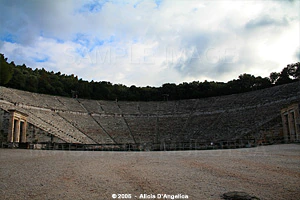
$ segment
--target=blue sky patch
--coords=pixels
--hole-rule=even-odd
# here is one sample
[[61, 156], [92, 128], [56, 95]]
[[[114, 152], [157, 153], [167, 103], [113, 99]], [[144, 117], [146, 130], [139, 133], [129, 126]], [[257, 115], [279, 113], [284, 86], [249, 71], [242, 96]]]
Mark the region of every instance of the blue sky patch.
[[155, 2], [158, 8], [161, 4], [163, 2], [161, 1], [163, 0], [155, 0]]
[[142, 2], [145, 0], [140, 0], [136, 2], [133, 6], [135, 8]]
[[41, 57], [32, 57], [33, 61], [40, 63], [43, 63], [48, 61], [49, 59], [49, 57], [47, 56], [43, 56]]
[[107, 41], [108, 43], [112, 43], [118, 40], [117, 39], [114, 35], [111, 35], [109, 39]]
[[75, 50], [77, 54], [81, 56], [82, 58], [86, 56], [85, 55], [89, 52], [88, 51], [86, 47], [81, 47], [83, 48], [76, 48], [76, 50]]
[[83, 46], [89, 46], [90, 42], [90, 41], [87, 36], [86, 34], [81, 33], [77, 33], [75, 37], [72, 41]]
[[0, 36], [0, 40], [11, 43], [16, 43], [17, 39], [17, 36], [9, 33], [7, 34], [3, 35], [5, 36]]
[[90, 2], [83, 5], [78, 11], [80, 13], [88, 12], [95, 13], [100, 12], [105, 4], [110, 1], [108, 0], [104, 0], [96, 1], [98, 0], [94, 0]]
[[95, 39], [92, 44], [91, 44], [89, 48], [89, 52], [93, 51], [96, 47], [101, 46], [104, 44], [104, 40]]
[[60, 39], [56, 39], [56, 42], [62, 44], [64, 43], [64, 40]]

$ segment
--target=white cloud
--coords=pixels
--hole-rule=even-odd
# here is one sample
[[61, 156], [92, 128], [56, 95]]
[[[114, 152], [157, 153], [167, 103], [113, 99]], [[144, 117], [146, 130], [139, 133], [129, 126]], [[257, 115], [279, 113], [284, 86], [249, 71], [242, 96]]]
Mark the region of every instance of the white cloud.
[[3, 1], [0, 10], [3, 16], [0, 20], [0, 52], [18, 64], [24, 64], [33, 68], [37, 67], [69, 74], [75, 74], [84, 79], [141, 86], [151, 85], [158, 86], [166, 82], [180, 83], [184, 81], [205, 80], [227, 81], [237, 77], [240, 73], [251, 73], [255, 75], [268, 76], [270, 72], [280, 70], [287, 64], [298, 61], [299, 43], [299, 2], [265, 1], [200, 1], [166, 0], [159, 3], [150, 0], [138, 1], [126, 1], [121, 3], [117, 1], [49, 1], [17, 1]]

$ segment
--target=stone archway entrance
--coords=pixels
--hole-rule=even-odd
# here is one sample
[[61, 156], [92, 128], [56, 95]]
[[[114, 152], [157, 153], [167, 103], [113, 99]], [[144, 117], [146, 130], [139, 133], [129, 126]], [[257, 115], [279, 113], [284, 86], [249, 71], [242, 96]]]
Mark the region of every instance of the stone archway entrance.
[[27, 119], [28, 115], [19, 111], [15, 110], [9, 110], [10, 114], [9, 121], [9, 128], [8, 133], [7, 142], [12, 143], [26, 143], [26, 135]]

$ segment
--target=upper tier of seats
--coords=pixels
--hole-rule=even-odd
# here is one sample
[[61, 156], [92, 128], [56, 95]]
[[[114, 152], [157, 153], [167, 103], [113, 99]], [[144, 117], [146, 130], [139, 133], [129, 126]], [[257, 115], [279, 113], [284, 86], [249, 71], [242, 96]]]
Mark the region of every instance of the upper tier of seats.
[[286, 99], [297, 97], [300, 92], [300, 82], [294, 82], [296, 83], [287, 84], [245, 93], [199, 99], [171, 101], [147, 102], [106, 101], [100, 100], [93, 100], [79, 99], [55, 96], [40, 94], [24, 91], [3, 87], [0, 86], [0, 99], [5, 100], [12, 103], [55, 110], [89, 113], [126, 114], [132, 114], [137, 115], [141, 114], [148, 115], [159, 114], [163, 115], [170, 114], [186, 114], [192, 112], [221, 112], [225, 110], [236, 110], [263, 105], [273, 102], [279, 101], [283, 101]]

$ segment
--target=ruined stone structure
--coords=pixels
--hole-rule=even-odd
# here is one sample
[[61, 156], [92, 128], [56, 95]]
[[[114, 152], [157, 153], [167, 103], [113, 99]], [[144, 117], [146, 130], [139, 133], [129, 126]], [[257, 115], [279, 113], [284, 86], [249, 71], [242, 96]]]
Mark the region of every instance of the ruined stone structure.
[[[295, 82], [252, 92], [200, 99], [181, 100], [177, 101], [141, 102], [89, 100], [77, 98], [70, 98], [33, 93], [4, 87], [0, 87], [0, 139], [2, 143], [9, 142], [48, 143], [58, 143], [108, 146], [116, 148], [153, 150], [184, 149], [199, 149], [203, 147], [216, 148], [214, 147], [229, 148], [265, 143], [276, 143], [284, 141], [292, 141], [299, 140], [299, 127], [294, 128], [289, 125], [289, 129], [283, 129], [282, 120], [281, 109], [286, 108], [293, 103], [299, 105], [300, 99], [300, 82]], [[297, 120], [296, 110], [294, 115], [290, 114], [286, 115], [289, 121]]]
[[7, 142], [24, 143], [26, 142], [26, 135], [27, 123], [27, 119], [28, 115], [16, 110], [9, 110], [9, 115], [10, 115], [9, 119], [9, 123], [8, 134]]
[[287, 107], [282, 109], [281, 112], [282, 121], [283, 127], [284, 139], [286, 142], [290, 142], [299, 141], [300, 139], [300, 117], [299, 110], [300, 104], [298, 103], [294, 103], [296, 104], [292, 104]]

